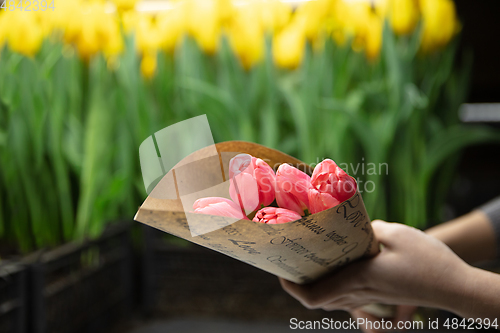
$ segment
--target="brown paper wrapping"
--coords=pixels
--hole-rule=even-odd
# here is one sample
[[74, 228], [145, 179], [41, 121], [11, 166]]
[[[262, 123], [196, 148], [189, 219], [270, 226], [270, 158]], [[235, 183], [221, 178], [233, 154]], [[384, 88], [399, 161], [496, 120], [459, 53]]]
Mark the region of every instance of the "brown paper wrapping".
[[[214, 196], [204, 190], [227, 186], [229, 159], [240, 153], [246, 153], [262, 159], [273, 167], [283, 163], [289, 163], [310, 174], [311, 170], [306, 164], [284, 153], [254, 143], [231, 141], [215, 144], [218, 156], [211, 155], [213, 148], [202, 149], [188, 156], [167, 173], [150, 194], [138, 211], [134, 219], [145, 224], [200, 245], [222, 253], [278, 276], [300, 284], [310, 282], [337, 268], [363, 256], [372, 255], [378, 253], [378, 245], [374, 238], [371, 224], [362, 199], [358, 191], [348, 200], [335, 207], [290, 223], [272, 225], [243, 220], [227, 222], [224, 217], [190, 213], [186, 213], [182, 207], [189, 207], [197, 198], [205, 196]], [[213, 225], [218, 225], [217, 229], [213, 230]]]

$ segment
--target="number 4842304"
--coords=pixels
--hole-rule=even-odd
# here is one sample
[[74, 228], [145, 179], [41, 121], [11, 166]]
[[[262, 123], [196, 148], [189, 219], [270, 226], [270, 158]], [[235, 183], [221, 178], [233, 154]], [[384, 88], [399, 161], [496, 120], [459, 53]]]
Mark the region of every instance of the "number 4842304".
[[45, 11], [49, 9], [55, 10], [54, 0], [50, 2], [46, 0], [18, 0], [20, 1], [12, 0], [7, 0], [1, 4], [0, 9], [4, 10], [13, 11], [17, 10], [22, 11]]
[[483, 319], [479, 318], [475, 319], [471, 318], [467, 319], [463, 318], [464, 319], [452, 318], [453, 319], [447, 318], [443, 325], [446, 329], [455, 329], [453, 330], [460, 329], [488, 329], [493, 328], [498, 329], [497, 319], [491, 320], [487, 318]]

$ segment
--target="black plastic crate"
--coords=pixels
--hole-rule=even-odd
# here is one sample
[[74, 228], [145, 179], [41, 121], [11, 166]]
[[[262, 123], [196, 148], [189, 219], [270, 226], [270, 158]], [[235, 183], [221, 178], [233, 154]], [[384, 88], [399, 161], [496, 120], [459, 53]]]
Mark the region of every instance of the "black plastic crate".
[[132, 247], [130, 237], [130, 223], [115, 225], [107, 230], [99, 239], [88, 241], [82, 244], [69, 243], [49, 252], [43, 253], [30, 267], [31, 303], [30, 322], [30, 331], [36, 333], [70, 333], [105, 332], [131, 311], [133, 299], [133, 286]]
[[7, 263], [0, 265], [0, 333], [22, 333], [26, 332], [27, 311], [26, 310], [27, 303], [26, 298], [27, 280], [27, 270], [24, 265]]
[[297, 301], [283, 291], [276, 276], [217, 252], [192, 244], [185, 246], [176, 245], [172, 242], [165, 241], [165, 233], [145, 225], [143, 231], [144, 240], [142, 296], [144, 304], [148, 312], [155, 317], [198, 317], [227, 318], [249, 320], [288, 320], [293, 317], [303, 320], [320, 320], [325, 316], [340, 320], [348, 320], [349, 315], [343, 311], [327, 312], [320, 310], [311, 311], [305, 308]]

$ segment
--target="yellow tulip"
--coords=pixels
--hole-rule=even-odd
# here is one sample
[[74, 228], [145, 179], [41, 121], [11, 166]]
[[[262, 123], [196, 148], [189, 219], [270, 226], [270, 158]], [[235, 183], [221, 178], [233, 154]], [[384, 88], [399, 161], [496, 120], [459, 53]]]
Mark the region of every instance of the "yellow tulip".
[[136, 47], [139, 52], [144, 54], [149, 53], [155, 51], [160, 47], [161, 43], [161, 35], [159, 30], [154, 21], [152, 16], [144, 14], [140, 18], [137, 26], [136, 33]]
[[356, 51], [360, 51], [365, 47], [367, 22], [369, 22], [373, 14], [372, 11], [371, 4], [365, 1], [351, 1], [339, 0], [334, 3], [333, 13], [336, 24], [334, 28], [333, 35], [334, 39], [341, 45], [347, 40], [352, 39], [352, 48]]
[[251, 1], [260, 4], [260, 19], [264, 30], [272, 32], [280, 30], [288, 24], [291, 18], [292, 14], [292, 7], [288, 4], [282, 2], [278, 0], [263, 0], [259, 1]]
[[447, 44], [460, 29], [460, 24], [457, 18], [454, 2], [451, 0], [420, 0], [420, 7], [423, 19], [423, 31], [421, 43], [422, 51], [427, 52], [441, 48]]
[[337, 43], [342, 45], [348, 40], [352, 41], [351, 48], [358, 53], [364, 50], [369, 59], [373, 59], [377, 57], [380, 51], [382, 43], [382, 38], [383, 18], [381, 13], [385, 10], [383, 1], [377, 1], [374, 8], [371, 2], [367, 1], [353, 1], [339, 0], [334, 3], [333, 13], [332, 36]]
[[140, 20], [140, 16], [141, 16], [138, 12], [134, 11], [127, 11], [122, 14], [121, 19], [122, 24], [125, 34], [130, 34], [134, 32], [137, 27]]
[[97, 26], [98, 22], [94, 16], [85, 17], [85, 24], [83, 24], [82, 29], [79, 33], [76, 44], [78, 51], [80, 55], [83, 59], [88, 60], [97, 53], [100, 49], [99, 37], [97, 32], [98, 30]]
[[156, 52], [150, 52], [145, 54], [144, 54], [141, 61], [140, 68], [142, 75], [147, 79], [151, 79], [155, 73], [157, 66], [157, 57]]
[[[387, 17], [390, 11], [390, 2], [394, 0], [372, 0], [371, 3], [372, 8], [376, 15], [380, 17]], [[397, 1], [399, 0], [395, 0], [393, 1]]]
[[139, 1], [137, 0], [112, 0], [112, 1], [115, 5], [118, 12], [122, 12], [132, 10], [134, 9], [136, 4]]
[[411, 33], [415, 28], [418, 22], [420, 14], [416, 0], [389, 0], [389, 17], [391, 26], [395, 33], [401, 35], [405, 35]]
[[116, 56], [122, 52], [124, 48], [124, 44], [123, 39], [118, 22], [114, 18], [110, 16], [107, 20], [102, 22], [101, 30], [102, 42], [102, 51], [107, 58]]
[[244, 68], [248, 69], [263, 58], [264, 50], [264, 32], [259, 19], [259, 12], [255, 10], [251, 10], [252, 5], [245, 6], [242, 6], [236, 10], [236, 14], [228, 28], [228, 35], [231, 47], [240, 60]]
[[305, 33], [303, 27], [298, 24], [291, 24], [275, 36], [273, 40], [273, 50], [272, 50], [274, 62], [279, 66], [285, 68], [292, 69], [296, 68], [301, 64], [303, 57], [306, 38], [305, 37]]
[[233, 4], [233, 0], [215, 0], [218, 16], [219, 21], [222, 25], [226, 23], [233, 17], [235, 8]]
[[228, 19], [229, 24], [236, 19], [237, 19], [241, 12], [243, 11], [250, 16], [254, 17], [254, 21], [250, 24], [255, 25], [259, 25], [266, 32], [272, 32], [281, 30], [286, 25], [289, 23], [292, 15], [292, 6], [279, 0], [237, 0], [238, 6], [232, 7], [232, 15], [229, 21]]
[[192, 0], [186, 3], [187, 7], [187, 16], [189, 19], [189, 31], [201, 48], [207, 53], [212, 54], [217, 50], [218, 46], [221, 28], [221, 20], [227, 12], [228, 9], [221, 10], [221, 2], [214, 0]]
[[297, 8], [295, 15], [294, 20], [302, 22], [300, 24], [304, 26], [306, 37], [310, 40], [316, 39], [319, 34], [321, 29], [324, 28], [324, 24], [328, 14], [330, 13], [332, 4], [334, 4], [329, 0], [317, 0], [315, 1], [305, 2]]
[[5, 44], [6, 44], [8, 37], [7, 33], [8, 31], [7, 27], [9, 26], [6, 17], [8, 16], [6, 15], [1, 15], [0, 13], [0, 52]]
[[[63, 32], [67, 29], [69, 24], [72, 27], [78, 26], [78, 30], [80, 27], [81, 19], [75, 19], [76, 17], [81, 18], [81, 4], [80, 0], [66, 0], [60, 2], [57, 6], [57, 10], [48, 10], [44, 12], [41, 12], [43, 16], [47, 18], [52, 26], [52, 29], [59, 30]], [[73, 31], [76, 29], [72, 29], [72, 33]]]
[[43, 38], [50, 37], [54, 28], [53, 23], [50, 15], [45, 15], [45, 12], [40, 11], [36, 11], [32, 13], [34, 15], [34, 19], [37, 23], [38, 28], [42, 34]]
[[[84, 60], [88, 60], [100, 51], [102, 51], [106, 57], [113, 57], [123, 51], [123, 42], [117, 18], [113, 15], [107, 13], [103, 3], [95, 2], [87, 2], [80, 5], [80, 18], [83, 23], [79, 26], [76, 24], [70, 24], [72, 30], [70, 34], [66, 34], [65, 38], [68, 42], [71, 41], [75, 44], [80, 55]], [[76, 13], [74, 17], [79, 17]]]
[[162, 13], [158, 15], [157, 20], [157, 25], [160, 36], [160, 42], [161, 46], [164, 50], [168, 52], [172, 52], [175, 48], [179, 41], [182, 37], [186, 30], [186, 25], [185, 6], [181, 5], [177, 5], [176, 7], [171, 10]]
[[67, 9], [64, 16], [59, 19], [60, 27], [63, 32], [63, 36], [64, 40], [68, 43], [76, 43], [76, 41], [81, 32], [82, 28], [84, 24], [84, 17], [83, 13], [87, 6], [82, 4], [77, 4], [76, 1], [69, 1], [71, 4]]
[[372, 60], [376, 58], [379, 54], [381, 49], [382, 43], [382, 38], [383, 22], [381, 18], [374, 14], [371, 14], [367, 22], [366, 31], [366, 37], [365, 52], [368, 59]]
[[35, 14], [34, 13], [19, 11], [13, 11], [5, 15], [11, 16], [9, 18], [9, 24], [7, 33], [8, 45], [14, 51], [27, 56], [32, 56], [37, 53], [42, 43], [43, 35]]

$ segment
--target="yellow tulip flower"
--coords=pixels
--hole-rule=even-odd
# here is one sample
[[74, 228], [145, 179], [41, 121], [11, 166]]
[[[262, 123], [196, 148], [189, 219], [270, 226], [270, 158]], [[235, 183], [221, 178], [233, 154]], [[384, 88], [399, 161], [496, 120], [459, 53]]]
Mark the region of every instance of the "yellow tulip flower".
[[233, 4], [233, 0], [215, 0], [215, 4], [217, 9], [218, 15], [219, 23], [224, 24], [228, 22], [233, 16], [235, 13], [234, 14], [235, 7]]
[[332, 4], [334, 4], [329, 0], [317, 0], [315, 1], [305, 2], [300, 6], [298, 7], [295, 15], [294, 20], [302, 22], [300, 23], [304, 26], [306, 37], [310, 40], [315, 40], [320, 33], [320, 31], [323, 27], [328, 14], [330, 13]]
[[156, 52], [150, 52], [145, 54], [144, 54], [141, 61], [140, 68], [142, 74], [146, 79], [150, 79], [154, 76], [157, 66], [157, 57]]
[[[103, 3], [95, 2], [89, 2], [80, 4], [80, 15], [81, 25], [71, 23], [67, 26], [71, 27], [70, 34], [66, 34], [65, 38], [68, 42], [73, 41], [80, 55], [84, 60], [88, 60], [100, 51], [102, 51], [106, 57], [113, 57], [123, 51], [123, 42], [118, 22], [116, 17], [106, 12], [105, 8]], [[74, 15], [78, 20], [78, 14]]]
[[339, 45], [343, 45], [347, 40], [351, 40], [351, 46], [354, 51], [359, 52], [364, 51], [369, 59], [375, 59], [380, 52], [382, 43], [383, 17], [384, 5], [383, 1], [376, 2], [374, 7], [370, 1], [351, 1], [339, 0], [334, 3], [333, 12], [332, 36]]
[[222, 14], [227, 14], [227, 7], [222, 12], [221, 10], [219, 1], [213, 0], [192, 0], [186, 3], [187, 7], [187, 16], [189, 20], [189, 31], [199, 45], [206, 53], [213, 54], [217, 50], [218, 46], [221, 28], [221, 18], [225, 18]]
[[153, 20], [152, 16], [144, 14], [140, 17], [136, 31], [136, 46], [137, 50], [143, 54], [150, 53], [157, 50], [161, 45], [161, 34], [156, 24]]
[[382, 43], [383, 20], [378, 16], [372, 13], [369, 17], [367, 22], [365, 40], [366, 38], [365, 47], [365, 52], [368, 59], [372, 60], [378, 57], [381, 49]]
[[132, 10], [134, 9], [136, 4], [139, 1], [137, 0], [112, 0], [112, 1], [115, 5], [118, 12], [122, 12]]
[[78, 4], [74, 1], [68, 1], [72, 4], [65, 10], [65, 14], [60, 19], [60, 27], [63, 32], [63, 37], [66, 43], [76, 43], [76, 42], [84, 24], [84, 17], [83, 13], [87, 7], [86, 5]]
[[43, 37], [42, 31], [36, 16], [34, 12], [13, 11], [5, 15], [9, 17], [9, 24], [7, 34], [8, 46], [14, 51], [27, 56], [32, 56], [37, 53], [42, 43]]
[[86, 17], [85, 24], [83, 24], [82, 29], [79, 34], [77, 40], [76, 46], [80, 55], [83, 59], [88, 60], [97, 53], [100, 49], [99, 37], [97, 32], [98, 30], [98, 23], [94, 18], [90, 17]]
[[59, 30], [63, 33], [69, 23], [74, 23], [74, 16], [81, 13], [80, 0], [66, 0], [61, 2], [57, 6], [57, 10], [48, 10], [44, 12], [41, 12], [43, 17], [47, 18], [47, 19], [54, 30]]
[[352, 48], [356, 51], [361, 51], [365, 47], [367, 24], [373, 15], [371, 5], [369, 2], [363, 1], [351, 1], [339, 0], [334, 3], [333, 13], [336, 24], [334, 28], [333, 35], [334, 39], [341, 45], [347, 40], [352, 39]]
[[166, 51], [172, 53], [181, 38], [186, 31], [186, 25], [185, 6], [178, 5], [171, 10], [162, 13], [158, 15], [156, 20], [158, 29], [160, 36], [160, 41], [161, 47]]
[[122, 14], [121, 19], [122, 24], [125, 34], [130, 34], [134, 32], [137, 27], [140, 20], [140, 16], [141, 16], [138, 12], [134, 11], [127, 11]]
[[291, 18], [292, 14], [292, 7], [288, 4], [284, 3], [279, 0], [262, 0], [260, 1], [251, 1], [254, 3], [259, 3], [260, 11], [260, 18], [262, 26], [265, 31], [275, 32], [280, 30], [288, 24]]
[[460, 24], [457, 18], [454, 2], [451, 0], [420, 0], [420, 7], [423, 19], [423, 31], [421, 43], [422, 51], [427, 52], [441, 48], [447, 44], [460, 29]]
[[301, 63], [303, 59], [304, 50], [306, 38], [304, 28], [298, 24], [291, 24], [275, 36], [273, 40], [273, 50], [272, 50], [274, 62], [280, 67], [291, 69], [297, 68]]
[[124, 44], [123, 39], [118, 22], [114, 18], [110, 16], [108, 20], [104, 21], [101, 28], [102, 42], [102, 51], [106, 57], [113, 57], [121, 53], [124, 48]]
[[259, 19], [259, 11], [251, 10], [253, 6], [251, 4], [246, 6], [242, 6], [236, 10], [236, 14], [228, 28], [227, 31], [231, 47], [240, 60], [244, 68], [248, 69], [263, 58], [264, 50], [264, 31]]
[[8, 30], [7, 27], [9, 26], [6, 17], [8, 16], [6, 15], [1, 15], [0, 13], [0, 53], [3, 47], [6, 43], [8, 39], [8, 35], [7, 34]]
[[391, 26], [395, 33], [401, 35], [405, 35], [411, 33], [415, 28], [418, 22], [420, 14], [416, 0], [389, 0], [389, 17]]

